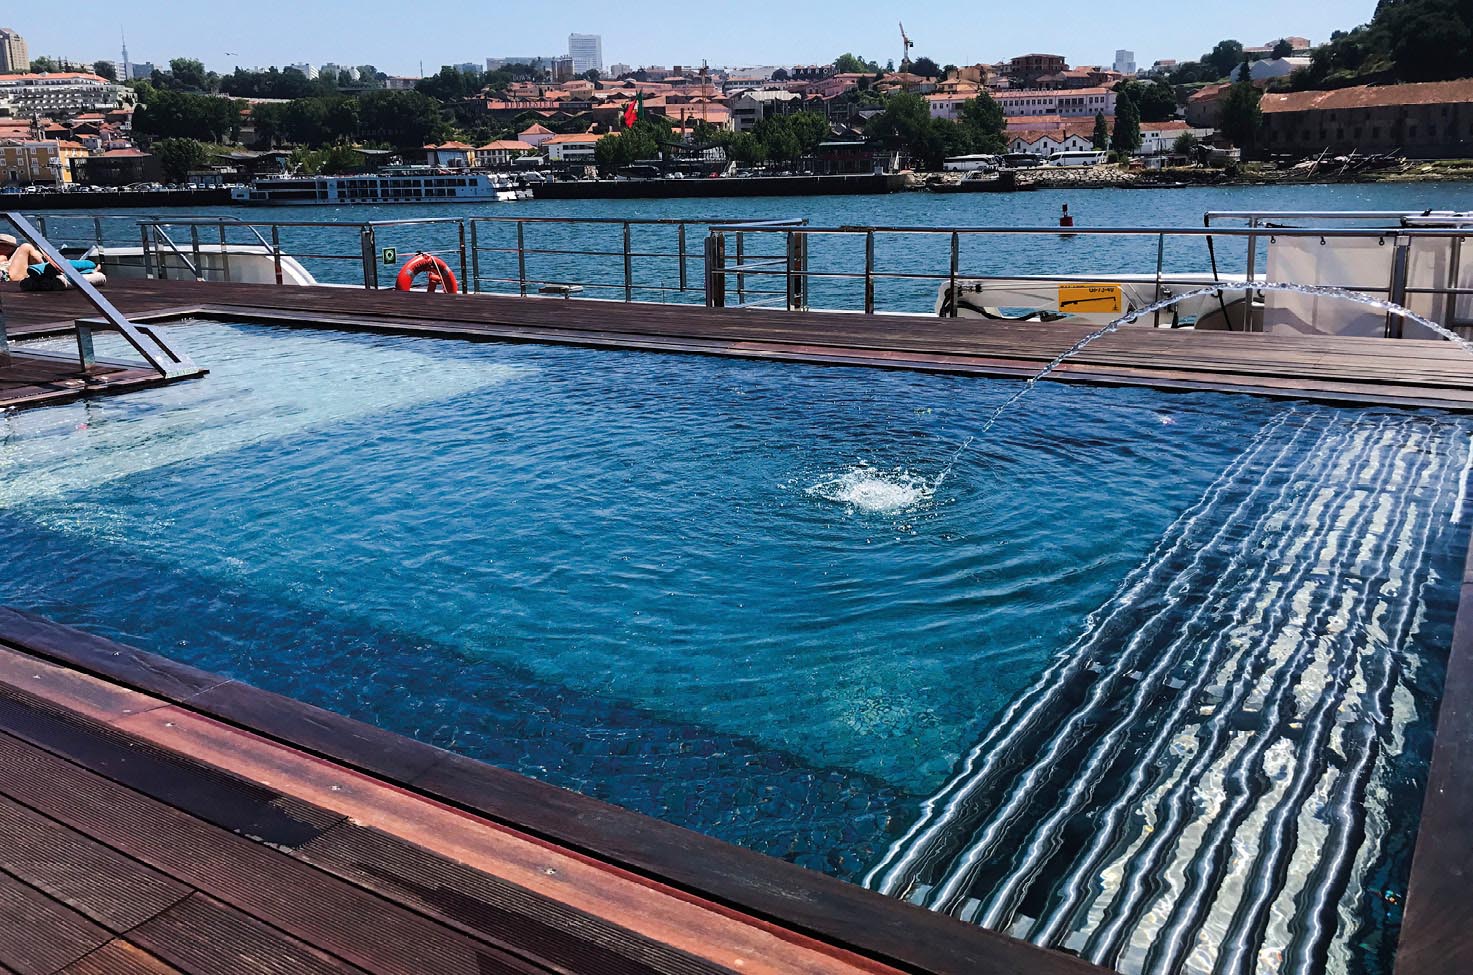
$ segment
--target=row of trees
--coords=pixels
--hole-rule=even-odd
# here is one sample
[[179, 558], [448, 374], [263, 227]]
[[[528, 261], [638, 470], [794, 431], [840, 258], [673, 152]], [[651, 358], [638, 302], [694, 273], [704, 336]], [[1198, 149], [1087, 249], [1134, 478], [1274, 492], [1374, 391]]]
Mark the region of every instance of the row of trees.
[[1311, 66], [1292, 78], [1291, 86], [1307, 90], [1377, 81], [1439, 81], [1473, 76], [1473, 4], [1465, 0], [1380, 0], [1371, 21], [1348, 32], [1336, 31], [1329, 42], [1313, 51]]
[[886, 100], [883, 112], [871, 119], [866, 129], [867, 135], [904, 148], [914, 160], [929, 168], [939, 168], [946, 157], [979, 153], [1001, 153], [1005, 147], [1005, 120], [1002, 108], [990, 95], [984, 93], [962, 104], [957, 121], [931, 117], [929, 103], [921, 95], [900, 91]]
[[[378, 90], [356, 96], [338, 95], [302, 98], [283, 103], [258, 103], [251, 108], [251, 119], [259, 141], [268, 145], [287, 143], [315, 148], [359, 141], [391, 146], [417, 145], [443, 140], [450, 132], [438, 102], [418, 92]], [[134, 117], [134, 131], [151, 140], [181, 138], [218, 143], [239, 141], [246, 102], [224, 96], [154, 88], [146, 83], [139, 85], [139, 106]]]

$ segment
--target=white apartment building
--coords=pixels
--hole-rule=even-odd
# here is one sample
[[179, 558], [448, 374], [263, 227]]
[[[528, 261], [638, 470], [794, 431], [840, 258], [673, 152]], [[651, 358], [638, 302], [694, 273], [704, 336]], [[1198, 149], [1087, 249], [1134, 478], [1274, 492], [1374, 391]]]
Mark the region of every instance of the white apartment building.
[[603, 71], [604, 65], [602, 54], [602, 46], [601, 35], [571, 33], [568, 42], [568, 55], [573, 58], [575, 75], [591, 70]]
[[303, 62], [290, 64], [289, 67], [300, 72], [309, 80], [316, 79], [319, 75], [319, 71], [317, 67], [310, 63]]
[[993, 93], [993, 97], [1000, 103], [1006, 116], [1013, 117], [1042, 116], [1077, 117], [1092, 117], [1098, 113], [1114, 116], [1117, 98], [1114, 91], [1101, 88], [1084, 88], [1072, 90], [1002, 90]]
[[127, 89], [90, 72], [54, 72], [35, 74], [0, 74], [0, 110], [13, 117], [27, 117], [34, 115], [62, 118], [82, 112], [105, 111], [120, 107], [130, 96], [126, 95]]
[[1137, 67], [1135, 57], [1135, 52], [1119, 48], [1115, 53], [1115, 58], [1113, 67], [1115, 71], [1124, 75], [1133, 75], [1137, 73]]

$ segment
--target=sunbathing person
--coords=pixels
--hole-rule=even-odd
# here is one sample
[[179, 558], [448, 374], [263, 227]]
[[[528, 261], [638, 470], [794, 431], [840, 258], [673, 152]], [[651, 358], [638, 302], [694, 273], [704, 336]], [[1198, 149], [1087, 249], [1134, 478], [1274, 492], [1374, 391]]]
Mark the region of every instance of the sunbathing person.
[[[61, 269], [53, 265], [48, 257], [37, 248], [29, 243], [18, 242], [15, 237], [7, 234], [0, 234], [0, 281], [14, 281], [38, 285], [48, 284], [62, 277], [60, 286], [65, 287]], [[85, 274], [96, 271], [97, 266], [94, 262], [85, 260], [71, 260], [70, 264], [77, 270]]]

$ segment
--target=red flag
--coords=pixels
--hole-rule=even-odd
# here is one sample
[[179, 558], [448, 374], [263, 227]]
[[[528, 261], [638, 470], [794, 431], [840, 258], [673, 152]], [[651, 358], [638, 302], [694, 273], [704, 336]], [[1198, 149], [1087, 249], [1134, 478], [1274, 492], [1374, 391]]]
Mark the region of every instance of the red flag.
[[623, 113], [623, 123], [625, 128], [631, 128], [637, 119], [637, 110], [635, 102], [631, 101], [626, 107]]

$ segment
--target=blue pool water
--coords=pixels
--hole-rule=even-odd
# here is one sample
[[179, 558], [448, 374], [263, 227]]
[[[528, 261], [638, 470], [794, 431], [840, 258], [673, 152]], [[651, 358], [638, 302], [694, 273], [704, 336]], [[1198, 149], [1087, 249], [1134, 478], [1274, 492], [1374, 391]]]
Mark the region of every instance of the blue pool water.
[[[1358, 972], [1385, 970], [1392, 952], [1467, 530], [1461, 519], [1470, 422], [1440, 414], [1341, 410], [1251, 398], [1042, 384], [937, 484], [937, 476], [1013, 384], [965, 378], [622, 352], [456, 343], [196, 322], [171, 328], [209, 378], [146, 392], [0, 416], [0, 554], [1, 600], [829, 873], [1134, 970], [1213, 970], [1216, 944]], [[1243, 836], [1262, 837], [1266, 860], [1244, 861]]]

